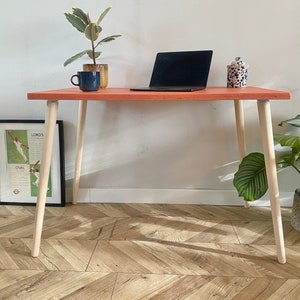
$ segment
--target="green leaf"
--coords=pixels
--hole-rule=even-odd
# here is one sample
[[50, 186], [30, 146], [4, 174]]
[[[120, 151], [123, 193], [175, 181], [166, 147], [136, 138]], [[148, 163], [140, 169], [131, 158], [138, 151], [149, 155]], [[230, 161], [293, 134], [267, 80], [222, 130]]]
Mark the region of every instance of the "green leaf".
[[293, 152], [300, 152], [300, 137], [298, 136], [287, 135], [279, 134], [274, 134], [274, 140], [280, 144], [282, 146], [287, 146], [293, 148]]
[[98, 18], [97, 22], [96, 23], [98, 26], [100, 23], [108, 12], [109, 12], [112, 7], [109, 7], [105, 9]]
[[283, 121], [279, 124], [277, 125], [282, 126], [283, 126], [283, 123], [286, 123], [296, 127], [300, 127], [300, 115], [297, 115], [297, 116], [291, 119], [290, 119]]
[[113, 35], [108, 37], [107, 37], [101, 40], [96, 44], [95, 48], [102, 44], [112, 41], [121, 36], [122, 35]]
[[[93, 59], [93, 51], [91, 50], [90, 49], [87, 53], [88, 56], [92, 59]], [[94, 52], [94, 55], [95, 59], [99, 57], [100, 56], [102, 52]]]
[[79, 31], [83, 33], [84, 33], [86, 26], [86, 25], [81, 19], [74, 15], [70, 13], [66, 13], [64, 14], [67, 20]]
[[99, 30], [97, 24], [93, 23], [89, 23], [86, 27], [85, 32], [84, 32], [87, 39], [89, 39], [91, 41], [96, 41], [99, 36]]
[[266, 192], [268, 188], [267, 178], [266, 173], [264, 155], [261, 153], [253, 152], [243, 158], [242, 162], [240, 163], [238, 171], [234, 175], [233, 183], [238, 192], [239, 196], [243, 197], [245, 201], [253, 201], [258, 199], [262, 197]]
[[278, 168], [284, 168], [293, 165], [295, 162], [296, 157], [292, 151], [288, 152], [290, 153], [281, 153], [278, 155], [277, 153], [276, 159], [276, 163]]
[[89, 22], [88, 15], [79, 8], [72, 8], [72, 14], [76, 16], [84, 22], [86, 26], [90, 23]]
[[64, 66], [66, 66], [79, 58], [88, 53], [88, 51], [91, 51], [89, 50], [85, 50], [83, 51], [72, 56], [72, 57], [68, 59], [64, 62]]

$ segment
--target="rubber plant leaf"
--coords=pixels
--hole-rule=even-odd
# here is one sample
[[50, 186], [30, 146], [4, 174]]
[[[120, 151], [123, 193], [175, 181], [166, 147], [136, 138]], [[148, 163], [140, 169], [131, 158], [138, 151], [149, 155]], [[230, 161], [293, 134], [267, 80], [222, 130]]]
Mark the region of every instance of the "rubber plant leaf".
[[102, 31], [102, 27], [98, 25], [98, 27], [99, 35]]
[[76, 29], [82, 33], [86, 32], [85, 31], [86, 25], [84, 21], [78, 17], [70, 13], [66, 13], [64, 14], [66, 18]]
[[108, 12], [109, 12], [112, 7], [109, 7], [105, 9], [98, 18], [97, 22], [96, 23], [98, 26], [100, 23]]
[[101, 44], [102, 44], [112, 41], [121, 36], [122, 35], [114, 35], [107, 37], [101, 40], [96, 44], [95, 48]]
[[261, 153], [256, 152], [252, 152], [243, 158], [242, 162], [240, 163], [238, 171], [234, 175], [233, 184], [237, 190], [240, 197], [243, 197], [245, 201], [253, 201], [258, 199], [262, 197], [266, 192], [268, 188], [267, 178], [266, 173], [264, 155]]
[[91, 51], [89, 50], [85, 50], [81, 52], [76, 54], [68, 59], [64, 62], [64, 66], [66, 66], [79, 58], [88, 53], [88, 51]]
[[89, 39], [91, 41], [96, 41], [99, 36], [99, 29], [97, 25], [98, 24], [93, 23], [89, 23], [86, 27], [85, 32], [84, 32], [87, 39]]
[[94, 56], [93, 54], [93, 51], [91, 50], [90, 49], [87, 53], [88, 56], [92, 59], [93, 59], [93, 57], [97, 58], [100, 57], [100, 56], [102, 52], [94, 52]]
[[72, 8], [72, 11], [73, 15], [77, 16], [77, 17], [83, 21], [86, 26], [90, 23], [89, 20], [88, 15], [79, 8]]

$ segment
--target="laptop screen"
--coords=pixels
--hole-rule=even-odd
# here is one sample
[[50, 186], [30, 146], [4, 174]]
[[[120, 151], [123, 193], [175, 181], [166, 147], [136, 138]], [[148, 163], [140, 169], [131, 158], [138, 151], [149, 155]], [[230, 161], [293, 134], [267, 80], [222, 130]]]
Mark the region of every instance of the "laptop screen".
[[153, 69], [153, 70], [149, 87], [172, 86], [206, 86], [211, 62], [212, 54], [212, 50], [205, 50], [203, 51], [194, 51], [172, 52], [161, 52], [157, 54]]

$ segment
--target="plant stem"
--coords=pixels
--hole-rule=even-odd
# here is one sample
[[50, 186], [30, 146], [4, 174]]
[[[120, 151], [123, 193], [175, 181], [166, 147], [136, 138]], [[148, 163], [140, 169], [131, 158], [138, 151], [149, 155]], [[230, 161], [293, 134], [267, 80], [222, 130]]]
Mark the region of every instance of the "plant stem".
[[95, 47], [93, 39], [91, 42], [92, 44], [92, 52], [93, 64], [96, 65], [95, 51]]

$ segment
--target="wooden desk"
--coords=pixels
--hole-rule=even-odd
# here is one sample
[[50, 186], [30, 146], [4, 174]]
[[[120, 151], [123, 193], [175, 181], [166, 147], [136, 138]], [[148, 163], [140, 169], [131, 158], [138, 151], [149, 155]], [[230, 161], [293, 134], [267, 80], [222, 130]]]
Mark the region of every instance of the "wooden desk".
[[88, 101], [215, 101], [234, 100], [238, 146], [241, 160], [244, 157], [246, 152], [244, 138], [244, 120], [242, 100], [257, 100], [257, 104], [267, 173], [272, 214], [273, 224], [277, 249], [277, 255], [279, 263], [285, 263], [286, 259], [279, 196], [273, 138], [270, 104], [270, 100], [283, 99], [290, 99], [290, 94], [287, 92], [251, 87], [239, 88], [232, 88], [214, 87], [199, 91], [191, 92], [157, 92], [133, 91], [123, 88], [111, 88], [100, 90], [96, 92], [82, 92], [78, 88], [74, 88], [28, 93], [28, 100], [47, 100], [47, 104], [45, 118], [45, 138], [42, 153], [40, 179], [36, 211], [36, 215], [33, 241], [32, 256], [37, 257], [39, 252], [43, 223], [48, 179], [52, 154], [54, 133], [58, 107], [58, 100], [62, 101], [75, 100], [79, 101], [78, 124], [76, 147], [76, 157], [73, 192], [73, 205], [77, 202], [82, 156], [84, 128], [85, 124], [87, 104]]

